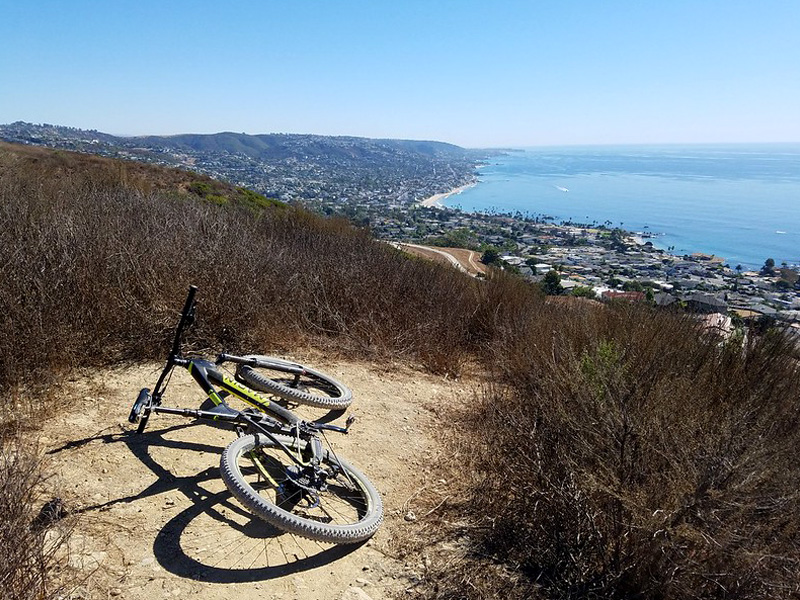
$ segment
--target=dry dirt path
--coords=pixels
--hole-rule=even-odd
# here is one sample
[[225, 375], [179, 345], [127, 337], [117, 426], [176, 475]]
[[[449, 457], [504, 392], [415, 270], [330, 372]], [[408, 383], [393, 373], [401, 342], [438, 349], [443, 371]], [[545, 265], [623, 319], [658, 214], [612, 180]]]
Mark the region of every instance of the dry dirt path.
[[445, 250], [452, 255], [458, 260], [468, 273], [472, 275], [482, 274], [486, 274], [488, 267], [480, 262], [481, 254], [473, 250], [457, 248], [446, 248]]
[[481, 274], [486, 274], [487, 267], [480, 262], [480, 254], [471, 250], [459, 248], [435, 247], [406, 243], [394, 243], [395, 247], [412, 254], [450, 265], [463, 272], [474, 276]]
[[[42, 439], [52, 483], [78, 520], [69, 547], [69, 562], [83, 580], [70, 597], [93, 599], [116, 597], [135, 600], [186, 597], [231, 600], [253, 598], [344, 600], [383, 599], [410, 586], [424, 569], [418, 564], [404, 564], [390, 557], [393, 538], [419, 525], [404, 518], [414, 507], [413, 495], [423, 486], [436, 487], [431, 471], [442, 449], [436, 444], [436, 407], [467, 393], [463, 385], [401, 367], [384, 368], [372, 364], [309, 362], [351, 386], [356, 400], [350, 410], [358, 419], [349, 435], [336, 435], [332, 440], [337, 451], [361, 468], [381, 492], [385, 507], [385, 523], [369, 542], [355, 547], [318, 544], [276, 530], [247, 514], [229, 494], [218, 476], [220, 452], [235, 434], [182, 418], [154, 414], [144, 435], [135, 434], [125, 418], [140, 387], [152, 387], [160, 368], [159, 364], [84, 375], [65, 385], [63, 412], [45, 422]], [[198, 390], [185, 371], [176, 371], [164, 404], [198, 407]]]
[[467, 271], [461, 263], [456, 257], [440, 248], [436, 248], [414, 244], [402, 243], [400, 245], [402, 249], [421, 255], [427, 258], [432, 258], [435, 260], [438, 256], [446, 263], [461, 271], [466, 273]]

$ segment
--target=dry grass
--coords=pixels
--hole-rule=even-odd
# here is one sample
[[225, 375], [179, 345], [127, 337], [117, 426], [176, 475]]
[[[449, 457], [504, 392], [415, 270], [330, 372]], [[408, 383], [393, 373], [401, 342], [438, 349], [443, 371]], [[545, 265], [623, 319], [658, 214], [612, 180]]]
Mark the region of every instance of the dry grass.
[[3, 559], [0, 563], [0, 591], [4, 600], [45, 600], [58, 597], [60, 587], [53, 583], [53, 575], [62, 565], [62, 557], [56, 555], [65, 539], [64, 534], [52, 526], [59, 518], [57, 503], [52, 503], [48, 509], [36, 514], [46, 503], [42, 495], [44, 479], [36, 448], [27, 435], [13, 434], [4, 428], [0, 442], [0, 547]]
[[63, 185], [68, 189], [82, 185], [96, 186], [119, 185], [145, 193], [156, 192], [171, 192], [188, 193], [192, 185], [205, 184], [213, 194], [225, 197], [234, 202], [241, 192], [233, 186], [198, 173], [172, 168], [168, 168], [132, 161], [111, 160], [98, 156], [50, 149], [41, 147], [0, 142], [0, 181], [7, 178], [32, 177], [30, 183], [46, 186], [51, 192]]
[[496, 352], [496, 385], [486, 390], [481, 402], [460, 418], [472, 445], [457, 466], [475, 477], [459, 502], [450, 502], [444, 521], [457, 524], [438, 535], [469, 541], [466, 557], [432, 576], [429, 598], [791, 598], [800, 593], [800, 496], [796, 485], [800, 472], [795, 450], [800, 442], [800, 382], [794, 347], [778, 333], [727, 344], [701, 334], [695, 322], [675, 315], [657, 315], [639, 307], [548, 306], [526, 325], [511, 331]]
[[[200, 318], [188, 337], [193, 348], [238, 351], [275, 351], [303, 343], [350, 356], [416, 359], [441, 372], [456, 372], [471, 345], [469, 331], [477, 297], [476, 284], [448, 269], [407, 257], [341, 222], [320, 219], [304, 212], [277, 207], [255, 210], [245, 202], [222, 206], [170, 189], [171, 174], [149, 186], [147, 178], [131, 184], [130, 165], [67, 153], [15, 152], [3, 146], [0, 150], [0, 307], [0, 383], [5, 387], [3, 431], [25, 416], [24, 398], [35, 397], [73, 368], [163, 357], [189, 283], [200, 286]], [[8, 557], [0, 574], [4, 598], [50, 598], [47, 575], [55, 564], [41, 534], [30, 528], [45, 499], [37, 496], [41, 475], [35, 449], [15, 438], [6, 438], [2, 446], [0, 550]], [[25, 387], [24, 397], [13, 393], [18, 386]]]
[[19, 162], [18, 157], [5, 155], [5, 174], [0, 182], [0, 250], [5, 259], [0, 268], [0, 303], [5, 309], [0, 318], [0, 383], [9, 384], [49, 379], [73, 367], [106, 364], [124, 360], [160, 357], [189, 283], [199, 285], [202, 317], [192, 334], [195, 345], [233, 350], [270, 350], [297, 343], [314, 344], [343, 353], [364, 356], [397, 356], [417, 359], [440, 371], [456, 371], [471, 346], [472, 317], [479, 305], [479, 285], [446, 268], [409, 258], [339, 221], [324, 220], [298, 210], [278, 209], [256, 211], [243, 207], [217, 205], [186, 196], [146, 192], [113, 179], [114, 169], [105, 169], [95, 181], [83, 171], [60, 168], [58, 178], [49, 177], [54, 167], [46, 161]]

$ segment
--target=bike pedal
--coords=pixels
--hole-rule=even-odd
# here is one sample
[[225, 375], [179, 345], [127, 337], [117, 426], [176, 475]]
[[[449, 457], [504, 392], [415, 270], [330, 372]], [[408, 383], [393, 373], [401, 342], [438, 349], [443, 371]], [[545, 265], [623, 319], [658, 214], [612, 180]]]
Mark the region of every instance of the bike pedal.
[[134, 424], [138, 422], [145, 406], [151, 403], [150, 389], [144, 387], [140, 392], [133, 406], [128, 418], [129, 422]]

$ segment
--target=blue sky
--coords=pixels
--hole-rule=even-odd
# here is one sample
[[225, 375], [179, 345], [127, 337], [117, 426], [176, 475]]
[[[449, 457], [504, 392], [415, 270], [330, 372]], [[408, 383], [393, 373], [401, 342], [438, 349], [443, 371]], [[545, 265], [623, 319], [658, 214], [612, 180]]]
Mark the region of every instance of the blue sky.
[[30, 2], [3, 0], [0, 23], [0, 122], [25, 121], [55, 123], [121, 134], [169, 134], [186, 132], [307, 133], [441, 140], [472, 147], [590, 144], [800, 141], [800, 0], [694, 1], [536, 0], [518, 1], [376, 0], [192, 1], [176, 0], [38, 0]]

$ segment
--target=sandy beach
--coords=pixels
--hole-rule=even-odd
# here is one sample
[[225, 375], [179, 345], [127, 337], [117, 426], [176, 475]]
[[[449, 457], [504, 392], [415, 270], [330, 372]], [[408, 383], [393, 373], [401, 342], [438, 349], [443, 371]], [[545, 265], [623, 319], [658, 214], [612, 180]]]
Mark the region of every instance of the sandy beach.
[[419, 202], [419, 205], [425, 207], [437, 207], [442, 208], [445, 206], [442, 202], [444, 199], [452, 195], [458, 194], [476, 185], [476, 183], [471, 183], [453, 189], [447, 192], [433, 195]]

